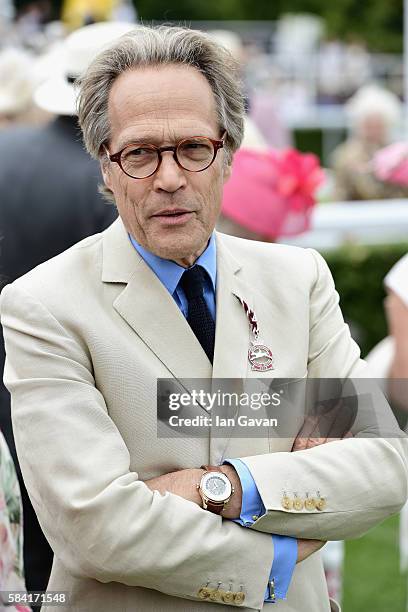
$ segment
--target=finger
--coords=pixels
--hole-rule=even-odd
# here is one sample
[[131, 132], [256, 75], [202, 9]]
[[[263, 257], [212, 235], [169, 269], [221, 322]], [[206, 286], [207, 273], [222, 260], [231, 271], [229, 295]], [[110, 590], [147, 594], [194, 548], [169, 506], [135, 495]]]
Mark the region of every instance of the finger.
[[305, 418], [305, 420], [302, 427], [297, 436], [293, 444], [292, 449], [293, 451], [302, 450], [306, 449], [308, 441], [316, 425], [316, 418], [311, 416]]
[[329, 441], [331, 441], [330, 437], [329, 439], [324, 437], [320, 438], [313, 437], [313, 438], [308, 439], [306, 448], [308, 449], [325, 444]]

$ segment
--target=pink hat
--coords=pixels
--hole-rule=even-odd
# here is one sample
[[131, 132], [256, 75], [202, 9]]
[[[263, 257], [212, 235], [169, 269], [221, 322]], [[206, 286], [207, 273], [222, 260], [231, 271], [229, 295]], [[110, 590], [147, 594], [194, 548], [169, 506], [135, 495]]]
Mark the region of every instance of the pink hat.
[[315, 203], [315, 191], [325, 177], [315, 154], [304, 154], [293, 149], [262, 151], [241, 148], [234, 154], [231, 178], [225, 183], [222, 210], [223, 214], [245, 228], [267, 239], [275, 239], [280, 236], [298, 234], [309, 228], [311, 212]]
[[408, 144], [404, 142], [397, 142], [386, 147], [377, 152], [373, 158], [372, 165], [375, 176], [382, 181], [406, 187], [408, 186]]

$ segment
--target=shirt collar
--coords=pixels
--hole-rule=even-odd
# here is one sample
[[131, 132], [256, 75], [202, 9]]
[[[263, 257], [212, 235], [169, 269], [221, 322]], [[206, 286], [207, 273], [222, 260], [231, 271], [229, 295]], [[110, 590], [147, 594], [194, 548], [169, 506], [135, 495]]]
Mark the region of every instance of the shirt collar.
[[[167, 289], [171, 295], [173, 295], [185, 269], [181, 266], [173, 261], [161, 258], [142, 247], [129, 233], [128, 236], [133, 246]], [[194, 265], [201, 265], [207, 272], [211, 280], [212, 288], [215, 294], [216, 282], [216, 245], [215, 234], [213, 231], [208, 244], [204, 251], [196, 261]]]

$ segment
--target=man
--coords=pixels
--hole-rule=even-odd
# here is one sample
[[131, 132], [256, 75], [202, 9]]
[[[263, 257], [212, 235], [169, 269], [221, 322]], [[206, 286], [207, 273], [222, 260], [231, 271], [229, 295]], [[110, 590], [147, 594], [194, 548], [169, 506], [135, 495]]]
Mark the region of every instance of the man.
[[[4, 289], [1, 304], [7, 354], [5, 381], [13, 398], [13, 417], [17, 447], [29, 494], [56, 556], [48, 589], [69, 592], [69, 610], [92, 612], [103, 610], [215, 610], [220, 605], [238, 606], [245, 610], [260, 610], [267, 599], [283, 611], [329, 611], [330, 605], [318, 550], [324, 540], [356, 537], [403, 505], [406, 495], [406, 440], [359, 438], [361, 423], [357, 418], [352, 438], [291, 452], [294, 439], [213, 437], [157, 437], [156, 386], [158, 378], [188, 379], [351, 376], [363, 370], [358, 351], [342, 319], [330, 274], [322, 258], [315, 252], [242, 240], [213, 233], [232, 156], [241, 142], [244, 108], [234, 65], [228, 53], [201, 33], [179, 28], [141, 28], [123, 38], [94, 61], [80, 83], [79, 117], [88, 151], [100, 159], [106, 191], [116, 202], [120, 217], [108, 230], [85, 240]], [[209, 500], [204, 479], [211, 480], [215, 468], [213, 487], [223, 492]], [[251, 331], [263, 345], [263, 351], [250, 350]]]

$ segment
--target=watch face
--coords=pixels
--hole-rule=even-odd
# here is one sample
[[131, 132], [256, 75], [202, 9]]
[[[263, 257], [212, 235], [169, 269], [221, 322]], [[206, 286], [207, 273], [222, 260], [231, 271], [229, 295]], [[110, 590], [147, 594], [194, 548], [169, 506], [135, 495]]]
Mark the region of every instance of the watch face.
[[232, 490], [230, 480], [221, 472], [209, 472], [203, 476], [202, 485], [202, 489], [206, 496], [212, 501], [218, 502], [225, 501], [231, 496]]

